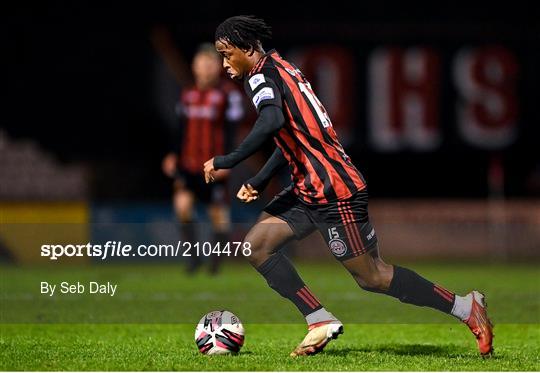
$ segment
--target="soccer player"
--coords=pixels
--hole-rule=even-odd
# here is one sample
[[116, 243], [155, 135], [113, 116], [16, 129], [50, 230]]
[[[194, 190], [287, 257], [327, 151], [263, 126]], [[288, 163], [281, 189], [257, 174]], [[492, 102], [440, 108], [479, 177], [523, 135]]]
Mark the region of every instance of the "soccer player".
[[[212, 224], [215, 241], [224, 243], [228, 240], [229, 216], [226, 200], [226, 170], [219, 175], [219, 181], [212, 185], [204, 183], [201, 173], [200, 164], [217, 152], [224, 152], [231, 147], [233, 125], [243, 119], [244, 113], [243, 99], [240, 92], [232, 83], [223, 81], [221, 77], [221, 59], [212, 44], [202, 44], [195, 55], [192, 64], [194, 85], [182, 90], [176, 110], [180, 120], [180, 134], [172, 140], [176, 145], [174, 151], [165, 156], [162, 166], [164, 173], [174, 179], [174, 193], [173, 198], [175, 211], [180, 224], [183, 241], [195, 242], [194, 219], [194, 207], [197, 200], [205, 205]], [[188, 273], [198, 269], [202, 263], [202, 257], [191, 253], [188, 265]], [[218, 272], [219, 257], [214, 255], [210, 259], [210, 273]]]
[[328, 114], [299, 69], [284, 59], [275, 50], [263, 51], [262, 41], [271, 37], [271, 31], [264, 21], [253, 16], [236, 16], [227, 19], [217, 27], [214, 45], [223, 58], [223, 68], [232, 79], [243, 79], [245, 90], [257, 110], [258, 117], [250, 133], [236, 150], [226, 155], [215, 156], [203, 165], [207, 182], [213, 181], [215, 170], [230, 169], [259, 149], [265, 140], [272, 137], [277, 145], [274, 153], [256, 176], [246, 182], [239, 190], [238, 197], [246, 203], [256, 199], [274, 173], [284, 165], [289, 165], [292, 178], [292, 184], [276, 196], [265, 208], [258, 221], [247, 234], [245, 241], [251, 243], [252, 251], [249, 261], [266, 280], [270, 287], [295, 304], [307, 321], [308, 331], [306, 338], [292, 351], [291, 356], [315, 354], [323, 349], [329, 341], [343, 332], [343, 324], [326, 310], [318, 299], [302, 280], [291, 263], [279, 250], [288, 240], [301, 239], [317, 229], [321, 233], [333, 254], [351, 274], [360, 287], [368, 291], [389, 295], [406, 303], [433, 308], [454, 316], [465, 323], [476, 337], [481, 355], [492, 353], [492, 326], [487, 316], [484, 295], [477, 291], [460, 296], [424, 278], [410, 269], [385, 263], [379, 255], [377, 237], [368, 217], [368, 196], [365, 180], [340, 145]]

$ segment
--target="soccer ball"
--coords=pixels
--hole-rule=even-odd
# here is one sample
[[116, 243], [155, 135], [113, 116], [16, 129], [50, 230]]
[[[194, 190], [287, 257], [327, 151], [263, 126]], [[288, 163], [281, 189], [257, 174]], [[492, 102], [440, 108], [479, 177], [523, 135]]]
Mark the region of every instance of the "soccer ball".
[[204, 354], [211, 355], [234, 353], [238, 353], [244, 342], [244, 329], [242, 324], [238, 317], [229, 311], [221, 310], [223, 311], [212, 311], [202, 317], [197, 326], [195, 332], [195, 341], [200, 352]]

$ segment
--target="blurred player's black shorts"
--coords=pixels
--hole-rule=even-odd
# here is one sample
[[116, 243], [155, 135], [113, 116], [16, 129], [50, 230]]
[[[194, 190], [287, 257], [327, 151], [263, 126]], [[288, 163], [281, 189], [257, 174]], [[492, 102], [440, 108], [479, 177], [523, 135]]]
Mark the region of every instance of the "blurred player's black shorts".
[[227, 190], [225, 181], [217, 181], [213, 183], [207, 184], [202, 173], [193, 173], [178, 169], [175, 175], [175, 180], [183, 184], [185, 188], [193, 192], [197, 200], [203, 203], [223, 204], [227, 203]]
[[369, 222], [368, 209], [368, 197], [367, 190], [359, 191], [346, 200], [322, 204], [307, 204], [297, 197], [290, 186], [277, 195], [265, 206], [264, 211], [287, 222], [293, 231], [297, 239], [301, 239], [318, 229], [327, 243], [330, 250], [337, 260], [343, 261], [363, 254], [376, 247], [377, 239], [374, 229]]

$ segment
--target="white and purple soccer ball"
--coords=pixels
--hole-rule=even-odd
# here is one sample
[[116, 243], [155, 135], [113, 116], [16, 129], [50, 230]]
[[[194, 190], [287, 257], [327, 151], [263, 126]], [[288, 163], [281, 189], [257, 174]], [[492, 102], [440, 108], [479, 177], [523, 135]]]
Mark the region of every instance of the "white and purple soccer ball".
[[244, 328], [238, 317], [229, 311], [221, 310], [223, 311], [213, 311], [208, 313], [202, 317], [197, 326], [195, 332], [195, 341], [200, 352], [207, 355], [213, 355], [233, 353], [238, 353], [243, 345], [244, 341]]

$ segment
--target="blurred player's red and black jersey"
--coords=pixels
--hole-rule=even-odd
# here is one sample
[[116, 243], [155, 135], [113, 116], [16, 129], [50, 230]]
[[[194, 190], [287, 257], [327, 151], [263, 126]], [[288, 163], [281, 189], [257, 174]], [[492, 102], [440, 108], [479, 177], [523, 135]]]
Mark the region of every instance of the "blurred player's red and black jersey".
[[181, 128], [179, 155], [179, 168], [183, 171], [197, 174], [202, 173], [204, 163], [216, 154], [222, 154], [230, 150], [233, 142], [231, 124], [237, 123], [243, 118], [245, 110], [241, 93], [232, 83], [222, 82], [216, 87], [204, 90], [191, 87], [182, 91], [176, 110], [180, 118]]
[[366, 188], [366, 184], [361, 174], [351, 162], [339, 142], [327, 112], [314, 93], [309, 83], [299, 69], [282, 58], [274, 49], [263, 56], [245, 79], [244, 86], [258, 113], [265, 105], [274, 105], [282, 108], [287, 123], [277, 132], [274, 139], [290, 166], [295, 193], [307, 203], [324, 203], [348, 198], [358, 191]]

